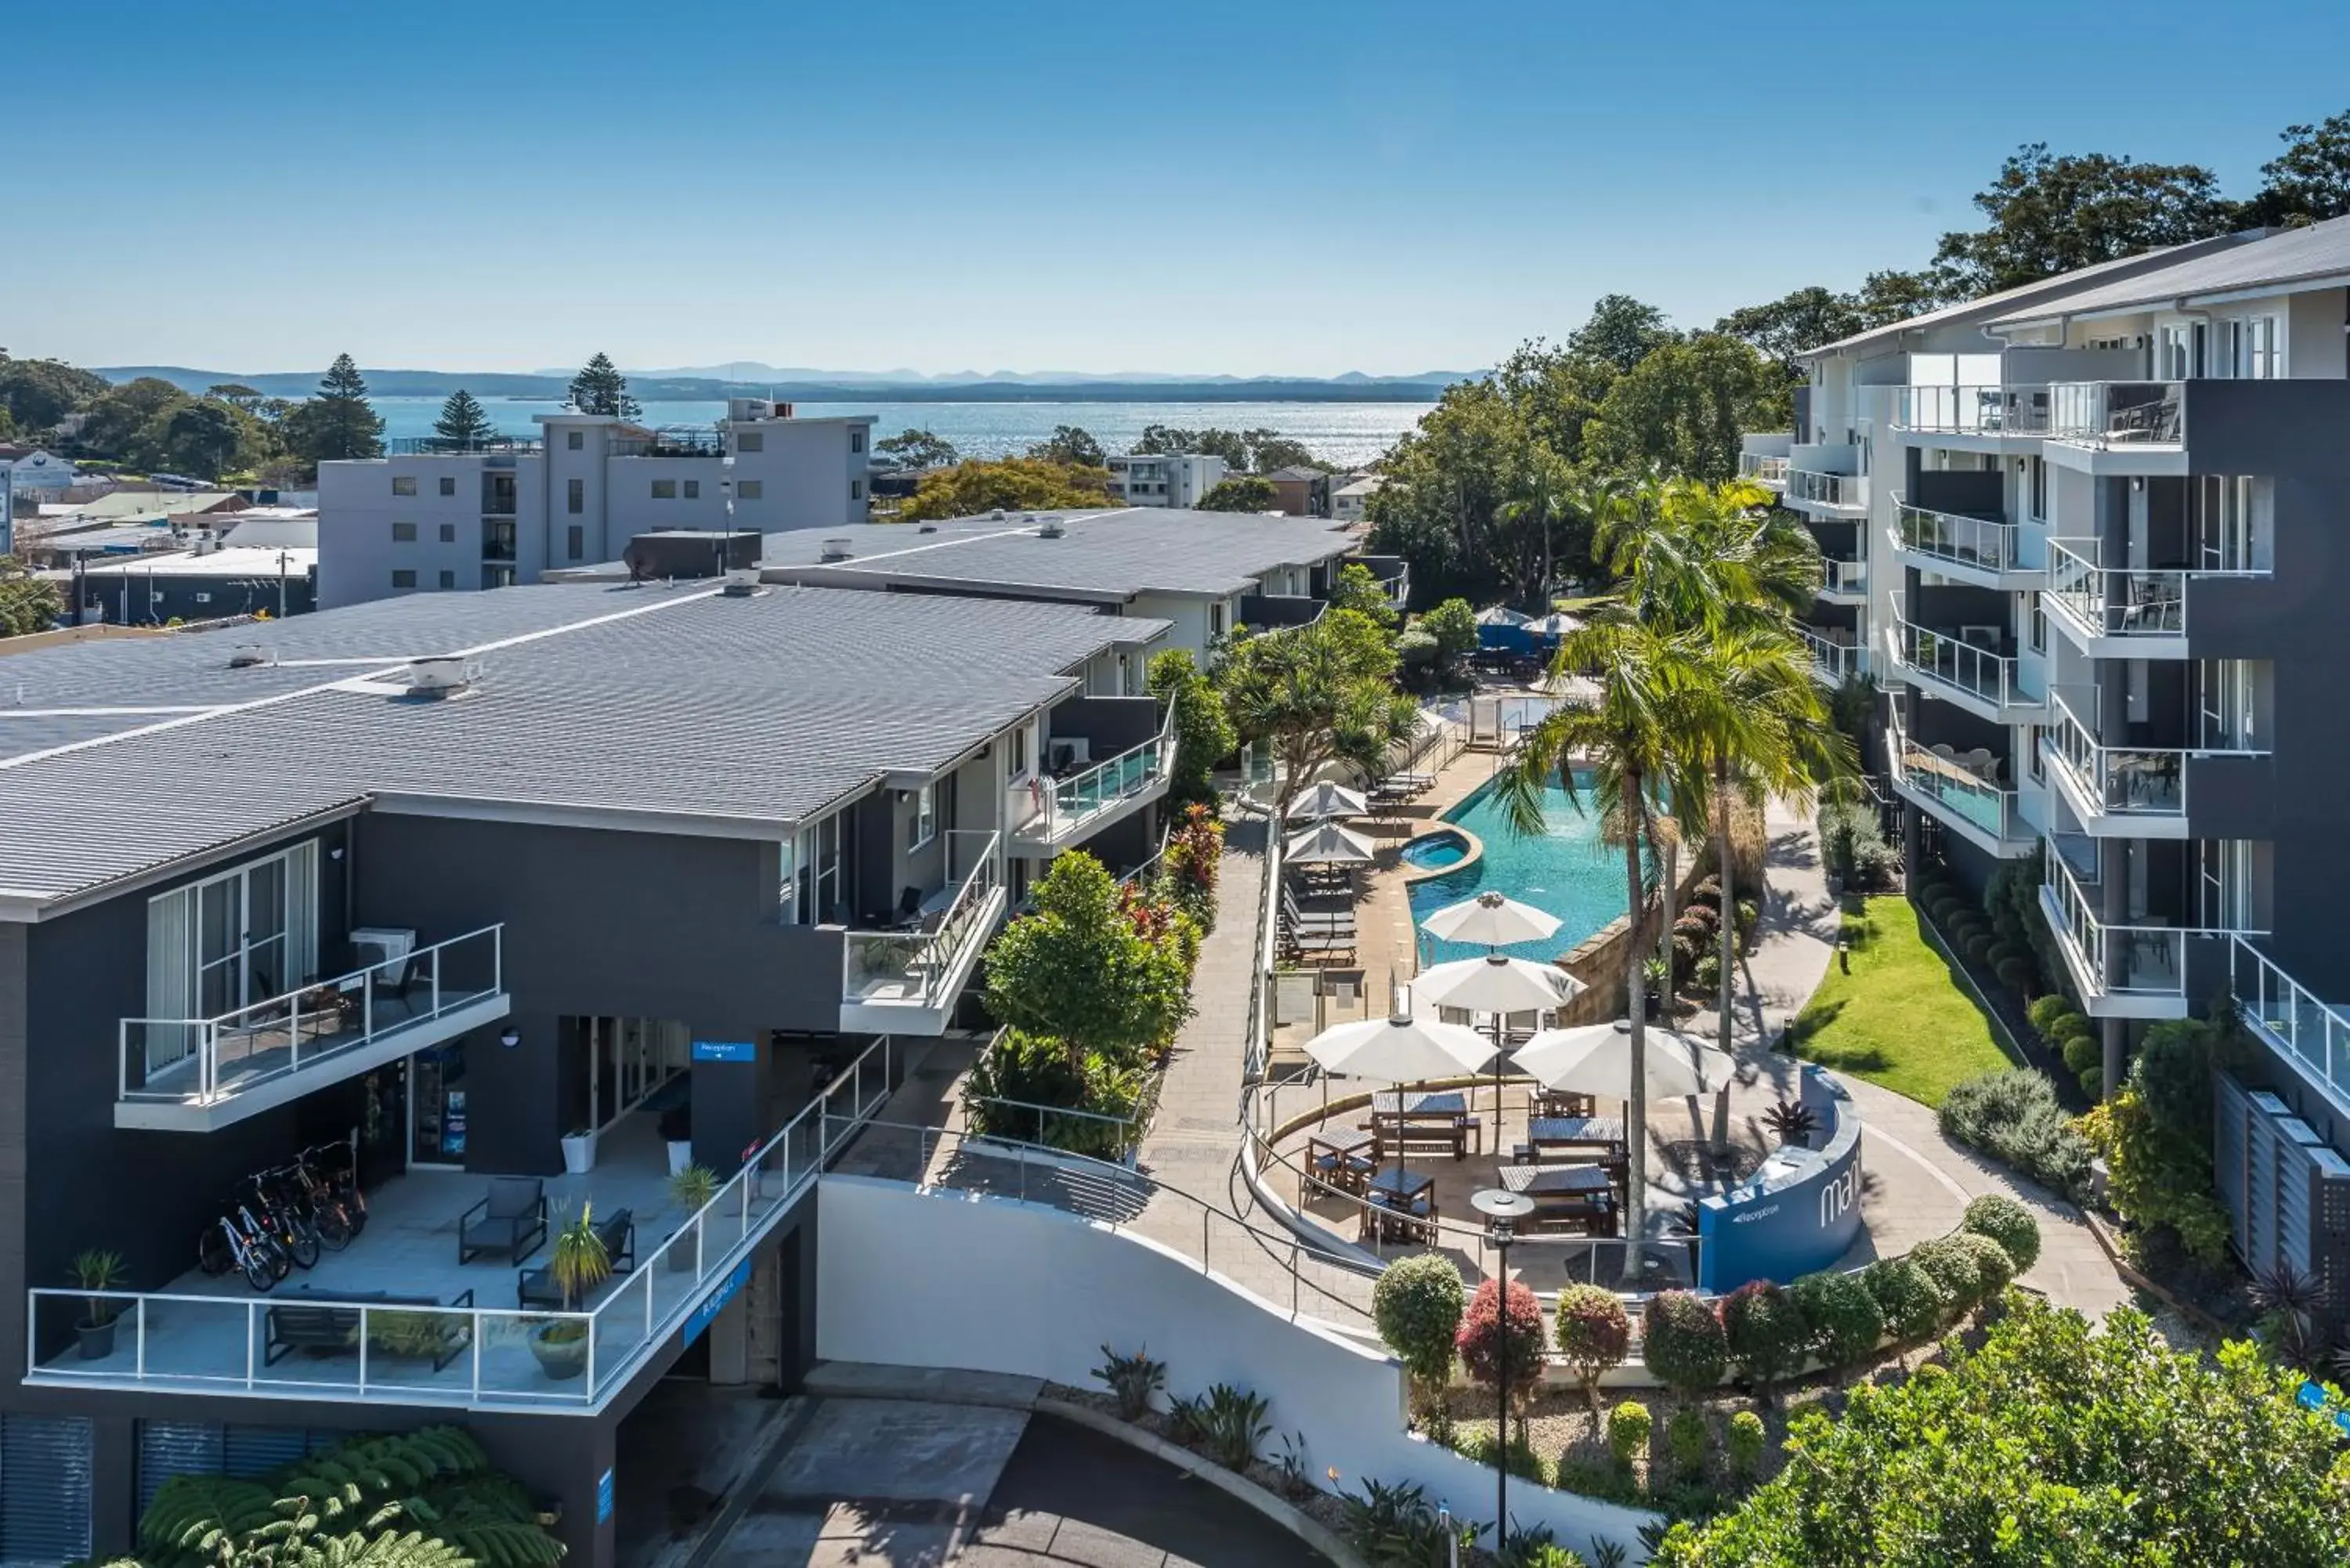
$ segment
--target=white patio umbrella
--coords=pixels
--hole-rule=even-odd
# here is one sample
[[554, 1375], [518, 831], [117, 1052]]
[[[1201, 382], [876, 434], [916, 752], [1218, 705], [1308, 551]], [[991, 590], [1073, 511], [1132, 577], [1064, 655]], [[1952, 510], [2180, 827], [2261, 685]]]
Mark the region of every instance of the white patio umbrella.
[[1291, 836], [1285, 843], [1283, 851], [1284, 860], [1300, 864], [1370, 864], [1375, 858], [1375, 850], [1369, 841], [1333, 823], [1325, 822]]
[[1368, 812], [1367, 802], [1361, 794], [1330, 780], [1323, 780], [1312, 785], [1291, 803], [1284, 815], [1291, 821], [1315, 821], [1363, 815]]
[[1586, 988], [1582, 981], [1555, 966], [1495, 953], [1431, 966], [1410, 981], [1413, 1002], [1493, 1013], [1493, 1109], [1495, 1143], [1499, 1147], [1504, 1113], [1501, 1048], [1506, 1016], [1513, 1012], [1539, 1012], [1555, 1008]]
[[[1631, 1086], [1628, 1020], [1542, 1032], [1512, 1054], [1512, 1064], [1550, 1090], [1578, 1092], [1628, 1101]], [[1646, 1095], [1661, 1098], [1682, 1098], [1716, 1092], [1728, 1082], [1735, 1067], [1731, 1058], [1698, 1038], [1652, 1025], [1644, 1030]]]
[[1478, 626], [1496, 626], [1521, 628], [1527, 624], [1530, 618], [1507, 607], [1496, 605], [1479, 611], [1475, 617]]
[[1557, 931], [1561, 920], [1543, 910], [1508, 898], [1496, 892], [1486, 892], [1435, 911], [1420, 922], [1422, 929], [1440, 939], [1492, 948], [1548, 939]]
[[1525, 622], [1523, 628], [1529, 635], [1536, 637], [1561, 637], [1581, 629], [1586, 622], [1580, 618], [1564, 613], [1554, 613]]
[[[1400, 1012], [1388, 1018], [1358, 1020], [1328, 1028], [1304, 1046], [1310, 1057], [1331, 1074], [1399, 1085], [1480, 1071], [1495, 1054], [1495, 1046], [1468, 1027]], [[1404, 1170], [1402, 1139], [1398, 1138], [1398, 1172]]]

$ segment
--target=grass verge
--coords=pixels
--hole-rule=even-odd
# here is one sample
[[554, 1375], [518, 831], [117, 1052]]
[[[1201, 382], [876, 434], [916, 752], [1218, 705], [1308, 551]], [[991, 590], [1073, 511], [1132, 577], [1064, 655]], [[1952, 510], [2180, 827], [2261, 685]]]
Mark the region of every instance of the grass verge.
[[1869, 1080], [1929, 1106], [1938, 1106], [1952, 1085], [1979, 1074], [2015, 1064], [1998, 1044], [1988, 1019], [1967, 992], [1961, 980], [1924, 933], [1922, 915], [1904, 896], [1886, 895], [1844, 900], [1843, 926], [1849, 962], [1833, 963], [1821, 986], [1791, 1027], [1789, 1045], [1796, 1054], [1838, 1072]]

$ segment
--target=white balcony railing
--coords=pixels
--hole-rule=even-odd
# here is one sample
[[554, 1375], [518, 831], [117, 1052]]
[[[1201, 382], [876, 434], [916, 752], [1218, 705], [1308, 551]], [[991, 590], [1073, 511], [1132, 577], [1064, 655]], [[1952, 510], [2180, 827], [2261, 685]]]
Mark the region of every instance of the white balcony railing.
[[2081, 795], [2095, 804], [2100, 815], [2168, 818], [2184, 816], [2186, 807], [2185, 749], [2113, 748], [2101, 745], [2076, 709], [2095, 704], [2095, 690], [2068, 692], [2060, 688], [2051, 692], [2053, 723], [2043, 736], [2044, 756], [2067, 775]]
[[2068, 949], [2084, 988], [2102, 998], [2183, 1002], [2189, 994], [2188, 953], [2195, 944], [2266, 933], [2168, 925], [2140, 916], [2142, 923], [2108, 924], [2100, 918], [2066, 857], [2049, 841], [2043, 845], [2043, 909], [2059, 941]]
[[1859, 597], [1866, 595], [1868, 585], [1868, 566], [1865, 560], [1843, 560], [1833, 557], [1822, 557], [1819, 592], [1825, 596], [1840, 597]]
[[1946, 631], [1918, 626], [1906, 619], [1897, 619], [1892, 628], [1895, 658], [1911, 676], [1966, 693], [1997, 708], [2040, 706], [2043, 698], [2025, 685], [2019, 660]]
[[2048, 607], [2089, 638], [2182, 638], [2189, 633], [2188, 584], [2190, 579], [2266, 578], [2273, 574], [2264, 567], [2230, 569], [2117, 567], [2102, 566], [2093, 540], [2050, 540]]
[[987, 938], [1003, 902], [997, 833], [969, 831], [945, 834], [950, 895], [934, 912], [919, 914], [908, 929], [893, 931], [848, 931], [844, 945], [843, 998], [846, 1002], [940, 1009], [952, 1002], [951, 989], [969, 967], [965, 961]]
[[1173, 764], [1176, 745], [1171, 703], [1159, 732], [1144, 742], [1066, 779], [1038, 780], [1029, 786], [1015, 786], [1013, 793], [1014, 837], [1024, 844], [1061, 846], [1111, 813], [1164, 784]]
[[1915, 385], [1896, 388], [1895, 427], [1926, 433], [2037, 436], [2047, 431], [2049, 418], [2049, 391], [2044, 386], [1944, 386]]
[[2241, 935], [2230, 945], [2230, 988], [2243, 1019], [2273, 1041], [2343, 1110], [2350, 1113], [2350, 1016], [2302, 986]]
[[1783, 484], [1787, 481], [1791, 461], [1785, 456], [1746, 452], [1741, 454], [1739, 462], [1739, 477], [1766, 485]]
[[1866, 476], [1790, 469], [1785, 475], [1784, 498], [1789, 501], [1822, 506], [1859, 509], [1867, 505], [1867, 481]]
[[209, 1017], [179, 1019], [130, 1018], [119, 1024], [118, 1098], [120, 1102], [202, 1107], [219, 1106], [267, 1084], [314, 1069], [373, 1044], [423, 1033], [430, 1025], [503, 994], [502, 925], [493, 925], [413, 951], [402, 958], [365, 967]]
[[2015, 525], [1993, 520], [1951, 514], [1910, 504], [1896, 497], [1897, 515], [1903, 549], [1910, 553], [1988, 572], [2002, 573], [2024, 568], [2018, 554], [2020, 531]]
[[1896, 768], [1896, 782], [1935, 803], [1946, 815], [1959, 818], [1997, 839], [2022, 837], [2014, 789], [2004, 787], [1997, 781], [1998, 761], [1985, 749], [1960, 753], [1946, 743], [1922, 747], [1897, 727], [1890, 731], [1890, 754]]
[[[707, 1311], [747, 1271], [752, 1255], [842, 1148], [863, 1129], [891, 1095], [891, 1043], [882, 1036], [756, 1149], [717, 1193], [588, 1308], [563, 1313], [473, 1305], [470, 1289], [452, 1305], [338, 1303], [331, 1298], [37, 1288], [28, 1291], [25, 1381], [33, 1385], [135, 1388], [147, 1393], [296, 1398], [373, 1405], [519, 1410], [596, 1410], [612, 1399], [697, 1311]], [[558, 1376], [534, 1353], [533, 1341], [550, 1326], [574, 1324], [585, 1341], [583, 1367]], [[79, 1349], [73, 1328], [99, 1301], [113, 1308], [113, 1347], [97, 1357]], [[272, 1315], [280, 1309], [305, 1314], [301, 1348], [288, 1348], [289, 1322]], [[370, 1245], [364, 1236], [352, 1242], [355, 1255]]]
[[2048, 434], [2063, 441], [2101, 448], [2182, 444], [2184, 440], [2183, 385], [2175, 382], [2078, 382], [2050, 385]]
[[1794, 630], [1810, 653], [1814, 679], [1831, 687], [1841, 686], [1847, 678], [1866, 672], [1866, 658], [1865, 649], [1855, 644], [1835, 640], [1804, 625], [1797, 624]]

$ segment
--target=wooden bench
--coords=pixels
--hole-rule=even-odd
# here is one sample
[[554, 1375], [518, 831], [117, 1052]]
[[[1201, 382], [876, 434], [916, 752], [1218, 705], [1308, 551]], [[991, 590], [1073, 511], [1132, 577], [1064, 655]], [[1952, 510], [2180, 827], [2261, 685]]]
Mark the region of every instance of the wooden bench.
[[[400, 1320], [446, 1310], [470, 1311], [475, 1303], [470, 1288], [446, 1304], [434, 1296], [399, 1294], [386, 1292], [319, 1293], [272, 1302], [265, 1315], [265, 1365], [273, 1365], [296, 1349], [318, 1356], [359, 1354], [364, 1308], [390, 1308]], [[471, 1324], [438, 1316], [430, 1321], [446, 1327], [445, 1344], [425, 1345], [420, 1336], [385, 1334], [390, 1325], [380, 1320], [369, 1323], [369, 1353], [432, 1361], [436, 1374], [464, 1351], [471, 1342]]]
[[[623, 1208], [593, 1227], [602, 1243], [611, 1275], [616, 1276], [634, 1268], [634, 1229], [631, 1210]], [[527, 1309], [535, 1304], [562, 1310], [562, 1292], [554, 1281], [551, 1267], [544, 1266], [522, 1272], [517, 1280], [517, 1308]]]

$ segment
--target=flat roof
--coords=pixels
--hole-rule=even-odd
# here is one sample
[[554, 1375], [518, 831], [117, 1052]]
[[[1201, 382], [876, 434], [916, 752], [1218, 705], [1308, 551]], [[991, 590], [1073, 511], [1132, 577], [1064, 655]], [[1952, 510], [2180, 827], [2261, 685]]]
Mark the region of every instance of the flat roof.
[[[738, 598], [707, 582], [601, 589], [548, 586], [404, 597], [259, 625], [133, 640], [83, 642], [25, 653], [0, 663], [0, 916], [31, 917], [43, 907], [359, 805], [771, 839], [898, 774], [933, 774], [1079, 683], [1070, 671], [1100, 651], [1165, 631], [1167, 623], [1105, 616], [1068, 605], [779, 587]], [[407, 691], [410, 661], [439, 654], [478, 659], [480, 678], [459, 696], [430, 701]], [[232, 670], [234, 650], [263, 645], [271, 661]]]
[[317, 565], [318, 549], [313, 546], [232, 545], [200, 553], [190, 551], [158, 553], [92, 562], [82, 568], [83, 576], [276, 577], [283, 574], [298, 577]]
[[2350, 216], [2271, 233], [2245, 244], [2193, 256], [2048, 303], [2048, 307], [2008, 312], [1991, 323], [2000, 326], [2045, 320], [2059, 315], [2080, 316], [2129, 312], [2214, 295], [2236, 295], [2314, 286], [2341, 286], [2350, 280]]

